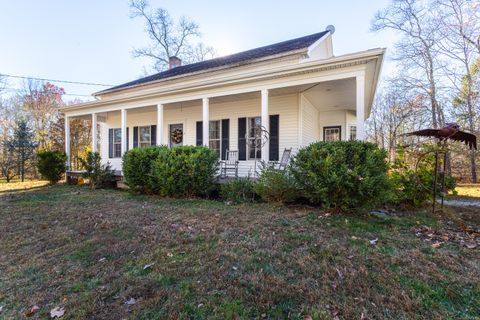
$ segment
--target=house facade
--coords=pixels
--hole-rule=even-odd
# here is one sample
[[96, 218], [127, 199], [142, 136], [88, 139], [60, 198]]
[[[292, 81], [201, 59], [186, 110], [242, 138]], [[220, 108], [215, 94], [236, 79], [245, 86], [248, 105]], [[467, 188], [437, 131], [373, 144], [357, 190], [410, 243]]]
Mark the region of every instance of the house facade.
[[[152, 145], [204, 145], [216, 151], [221, 159], [227, 150], [238, 150], [239, 162], [239, 175], [244, 176], [251, 174], [256, 160], [277, 161], [285, 148], [292, 148], [293, 152], [315, 141], [365, 139], [365, 119], [369, 116], [384, 55], [385, 49], [375, 49], [338, 56], [333, 55], [332, 40], [333, 26], [323, 32], [219, 58], [182, 66], [180, 59], [172, 56], [169, 70], [117, 86], [94, 94], [96, 101], [73, 105], [61, 109], [65, 116], [65, 150], [70, 158], [70, 132], [70, 120], [75, 118], [92, 119], [92, 150], [100, 153], [104, 162], [110, 162], [117, 171], [122, 169], [122, 156], [128, 149]], [[266, 133], [258, 137], [255, 133], [260, 126]]]

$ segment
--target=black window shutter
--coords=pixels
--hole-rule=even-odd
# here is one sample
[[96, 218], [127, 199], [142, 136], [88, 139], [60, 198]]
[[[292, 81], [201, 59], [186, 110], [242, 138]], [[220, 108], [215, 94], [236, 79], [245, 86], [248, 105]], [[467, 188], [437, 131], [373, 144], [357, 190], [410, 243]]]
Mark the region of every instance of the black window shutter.
[[245, 118], [238, 118], [238, 142], [239, 156], [239, 160], [246, 160], [246, 139], [245, 137], [246, 133], [246, 129], [247, 119]]
[[129, 127], [127, 127], [126, 130], [126, 150], [124, 151], [128, 151], [129, 149]]
[[270, 122], [269, 149], [269, 160], [272, 161], [278, 161], [279, 159], [279, 115], [270, 115], [269, 122]]
[[229, 149], [229, 128], [230, 124], [229, 123], [229, 119], [222, 119], [222, 121], [221, 126], [222, 124], [221, 132], [222, 136], [221, 137], [221, 159], [224, 160], [225, 160], [226, 150]]
[[203, 122], [201, 121], [197, 121], [196, 126], [196, 145], [199, 146], [203, 144]]
[[113, 158], [113, 129], [109, 129], [109, 158]]
[[154, 146], [156, 145], [156, 135], [157, 137], [156, 128], [157, 128], [156, 125], [151, 125], [151, 145]]
[[138, 146], [138, 127], [136, 126], [134, 127], [133, 128], [133, 148], [137, 148]]

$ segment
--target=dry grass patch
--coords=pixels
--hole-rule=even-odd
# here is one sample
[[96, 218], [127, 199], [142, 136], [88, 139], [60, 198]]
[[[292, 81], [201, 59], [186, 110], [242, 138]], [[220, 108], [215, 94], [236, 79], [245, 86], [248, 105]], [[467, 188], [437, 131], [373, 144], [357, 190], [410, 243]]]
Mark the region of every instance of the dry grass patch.
[[[480, 315], [479, 251], [448, 242], [438, 248], [416, 236], [412, 229], [422, 225], [438, 230], [455, 227], [462, 218], [462, 213], [454, 221], [445, 217], [432, 217], [425, 213], [405, 214], [385, 219], [371, 217], [329, 216], [315, 208], [273, 206], [260, 204], [228, 205], [216, 201], [162, 199], [155, 197], [134, 196], [122, 191], [89, 190], [85, 188], [55, 185], [27, 192], [12, 192], [0, 194], [0, 306], [3, 310], [0, 316], [6, 319], [19, 319], [32, 304], [41, 308], [33, 317], [46, 318], [50, 310], [57, 306], [66, 308], [65, 318], [72, 319], [301, 319], [308, 315], [315, 319], [361, 319], [404, 319], [408, 318], [429, 319], [440, 318], [473, 319]], [[470, 215], [469, 225], [478, 228], [480, 218]]]
[[480, 201], [480, 184], [459, 184], [455, 189], [455, 190], [457, 194], [455, 195], [449, 195], [447, 198], [455, 199], [472, 200]]

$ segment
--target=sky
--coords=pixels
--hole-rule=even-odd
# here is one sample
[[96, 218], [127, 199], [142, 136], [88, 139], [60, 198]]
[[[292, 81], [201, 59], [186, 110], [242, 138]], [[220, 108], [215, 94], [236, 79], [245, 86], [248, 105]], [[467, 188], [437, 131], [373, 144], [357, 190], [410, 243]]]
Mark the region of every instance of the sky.
[[[144, 30], [143, 20], [130, 18], [129, 0], [50, 0], [46, 1], [30, 0], [0, 0], [0, 74], [13, 75], [114, 85], [137, 79], [143, 75], [144, 67], [150, 65], [149, 60], [132, 57], [133, 48], [146, 46], [149, 40]], [[323, 31], [327, 25], [334, 25], [336, 29], [333, 39], [334, 54], [338, 55], [380, 47], [387, 47], [387, 55], [395, 40], [392, 32], [373, 33], [368, 30], [375, 12], [386, 7], [391, 0], [371, 0], [367, 1], [341, 0], [332, 1], [318, 0], [299, 0], [295, 1], [275, 0], [210, 1], [164, 0], [151, 0], [151, 6], [167, 8], [172, 17], [188, 16], [199, 24], [204, 43], [215, 48], [218, 55], [230, 54]], [[53, 82], [66, 89], [66, 100], [81, 99], [86, 101], [91, 93], [107, 88], [102, 86], [77, 85]], [[9, 78], [7, 83], [10, 94], [21, 88], [23, 80]], [[382, 73], [390, 69], [387, 60]]]

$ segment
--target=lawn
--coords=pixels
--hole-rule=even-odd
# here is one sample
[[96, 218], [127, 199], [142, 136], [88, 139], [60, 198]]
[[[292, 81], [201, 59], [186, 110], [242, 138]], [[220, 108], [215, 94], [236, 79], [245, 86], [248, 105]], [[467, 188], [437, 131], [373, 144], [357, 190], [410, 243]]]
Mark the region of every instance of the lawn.
[[461, 200], [469, 200], [480, 201], [480, 184], [460, 184], [455, 188], [456, 194], [447, 196], [447, 198]]
[[21, 319], [32, 306], [40, 307], [31, 318], [47, 320], [51, 309], [58, 307], [66, 310], [62, 319], [414, 319], [478, 319], [480, 315], [480, 249], [471, 243], [478, 242], [479, 214], [472, 208], [448, 208], [445, 214], [432, 216], [427, 212], [400, 212], [388, 218], [329, 215], [315, 208], [302, 206], [290, 207], [263, 204], [229, 205], [216, 201], [163, 199], [156, 197], [134, 196], [124, 191], [90, 190], [83, 187], [34, 185], [31, 190], [15, 186], [16, 191], [0, 190], [0, 319]]

